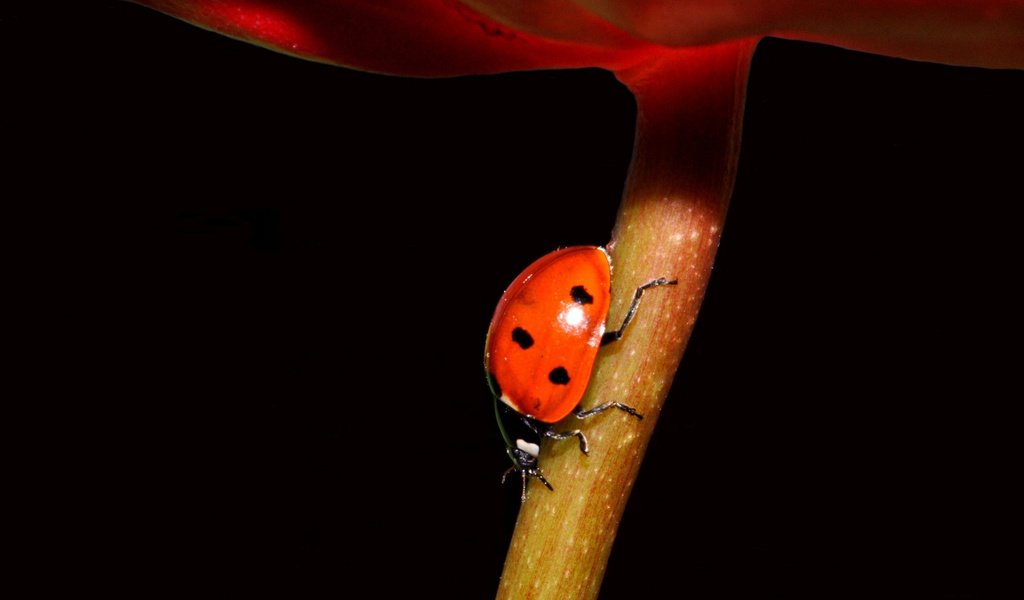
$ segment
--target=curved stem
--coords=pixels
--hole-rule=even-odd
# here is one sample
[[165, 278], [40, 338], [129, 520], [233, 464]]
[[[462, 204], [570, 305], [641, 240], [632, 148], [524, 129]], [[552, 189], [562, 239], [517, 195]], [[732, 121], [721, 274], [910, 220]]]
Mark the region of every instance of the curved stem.
[[616, 530], [653, 429], [696, 318], [710, 273], [734, 179], [747, 73], [755, 40], [676, 52], [617, 75], [637, 95], [639, 119], [633, 163], [610, 247], [614, 263], [612, 322], [623, 317], [636, 286], [661, 275], [679, 279], [679, 285], [647, 294], [627, 336], [601, 353], [583, 407], [614, 399], [635, 407], [646, 416], [641, 422], [612, 411], [587, 426], [592, 452], [585, 458], [573, 449], [549, 443], [540, 458], [554, 493], [531, 493], [520, 513], [498, 592], [498, 598], [597, 598]]

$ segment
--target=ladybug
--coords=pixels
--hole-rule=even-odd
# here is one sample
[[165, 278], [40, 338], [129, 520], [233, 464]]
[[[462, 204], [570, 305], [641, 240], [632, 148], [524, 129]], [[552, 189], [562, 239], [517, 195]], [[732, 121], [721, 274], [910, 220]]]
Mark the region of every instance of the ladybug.
[[[556, 433], [552, 426], [572, 413], [579, 419], [591, 417], [612, 408], [617, 408], [639, 419], [644, 418], [634, 408], [613, 400], [584, 411], [579, 405], [588, 385], [600, 347], [619, 340], [634, 317], [644, 291], [653, 287], [678, 284], [662, 276], [638, 287], [621, 326], [614, 331], [605, 331], [611, 298], [611, 259], [604, 247], [576, 246], [558, 250], [540, 258], [520, 274], [506, 290], [498, 303], [487, 334], [484, 361], [488, 382], [494, 397], [495, 415], [512, 465], [502, 476], [503, 483], [510, 473], [519, 471], [522, 481], [522, 502], [526, 500], [527, 479], [534, 476], [549, 489], [554, 490], [539, 467], [540, 439], [547, 438], [559, 440], [577, 437], [581, 452], [588, 454], [588, 439], [579, 429]], [[509, 435], [502, 412], [512, 413], [525, 428], [523, 437]], [[536, 436], [536, 443], [523, 439]]]

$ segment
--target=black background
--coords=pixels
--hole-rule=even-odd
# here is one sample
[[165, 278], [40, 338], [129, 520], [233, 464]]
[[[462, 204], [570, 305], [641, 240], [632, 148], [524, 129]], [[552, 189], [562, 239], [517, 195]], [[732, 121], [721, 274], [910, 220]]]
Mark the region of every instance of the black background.
[[[102, 1], [1, 10], [7, 229], [24, 235], [8, 258], [25, 280], [8, 293], [28, 292], [29, 362], [38, 362], [37, 390], [23, 399], [57, 415], [78, 434], [49, 448], [43, 521], [61, 522], [42, 546], [85, 566], [74, 578], [54, 562], [47, 573], [74, 586], [148, 593], [171, 588], [246, 593], [280, 589], [299, 596], [338, 596], [366, 585], [383, 595], [425, 593], [478, 599], [493, 594], [517, 509], [516, 486], [497, 486], [506, 465], [480, 363], [490, 312], [505, 286], [528, 262], [559, 245], [603, 243], [608, 239], [631, 150], [635, 109], [631, 97], [608, 73], [591, 70], [425, 80], [385, 77], [304, 62], [229, 40], [134, 5]], [[625, 516], [605, 580], [603, 598], [771, 596], [1005, 598], [1019, 505], [1009, 494], [1020, 476], [1019, 437], [1011, 408], [1020, 401], [1020, 204], [1024, 194], [1024, 74], [907, 62], [796, 42], [766, 40], [754, 59], [737, 189], [705, 305]]]

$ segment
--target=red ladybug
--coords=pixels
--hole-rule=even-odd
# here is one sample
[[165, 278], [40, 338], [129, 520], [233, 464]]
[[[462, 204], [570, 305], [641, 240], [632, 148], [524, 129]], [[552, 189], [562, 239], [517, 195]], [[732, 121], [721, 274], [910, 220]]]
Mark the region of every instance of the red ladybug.
[[643, 417], [632, 407], [613, 401], [582, 411], [579, 404], [587, 388], [600, 346], [619, 340], [634, 316], [644, 291], [652, 287], [678, 283], [663, 277], [638, 287], [621, 326], [615, 331], [605, 331], [610, 302], [611, 261], [604, 247], [576, 246], [555, 251], [537, 260], [519, 275], [507, 289], [498, 304], [489, 329], [485, 346], [485, 368], [495, 400], [495, 415], [513, 465], [506, 471], [502, 479], [515, 470], [520, 472], [522, 480], [522, 501], [526, 499], [526, 478], [535, 477], [552, 490], [538, 465], [539, 444], [518, 438], [513, 442], [503, 423], [500, 403], [510, 407], [538, 438], [564, 439], [578, 437], [582, 453], [588, 454], [588, 440], [580, 430], [554, 432], [552, 425], [572, 413], [581, 420], [615, 407], [639, 418]]

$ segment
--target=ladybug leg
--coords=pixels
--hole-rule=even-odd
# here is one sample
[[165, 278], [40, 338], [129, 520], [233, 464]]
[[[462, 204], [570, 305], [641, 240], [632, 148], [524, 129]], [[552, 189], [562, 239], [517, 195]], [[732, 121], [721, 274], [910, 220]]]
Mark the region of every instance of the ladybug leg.
[[642, 420], [643, 416], [635, 408], [619, 402], [609, 402], [587, 410], [575, 410], [575, 416], [579, 419], [585, 419], [593, 416], [612, 408], [617, 408], [625, 412]]
[[549, 429], [542, 434], [546, 437], [557, 440], [562, 440], [574, 437], [578, 437], [581, 452], [585, 454], [589, 454], [589, 446], [586, 436], [579, 430], [575, 430], [557, 433]]
[[644, 291], [653, 287], [657, 287], [667, 285], [675, 285], [679, 282], [675, 279], [669, 280], [665, 277], [661, 277], [644, 284], [637, 288], [633, 299], [621, 326], [617, 330], [605, 332], [601, 341], [602, 346], [622, 339], [625, 330], [632, 320], [637, 310]]
[[505, 471], [503, 473], [501, 477], [501, 484], [504, 485], [509, 474], [514, 472], [517, 470], [515, 466], [511, 466]]
[[527, 496], [526, 489], [527, 491], [527, 483], [528, 477], [534, 477], [540, 480], [549, 490], [553, 491], [553, 488], [538, 468], [532, 468], [530, 469], [525, 469], [521, 471], [522, 485], [521, 502], [525, 503]]
[[[522, 483], [521, 496], [521, 502], [525, 503], [526, 499], [526, 490], [527, 474], [525, 470], [520, 471]], [[511, 467], [505, 471], [502, 476], [502, 484], [505, 484], [506, 476], [510, 473], [517, 470], [515, 467]]]
[[546, 479], [543, 474], [539, 469], [532, 469], [528, 474], [540, 480], [549, 490], [553, 491], [553, 487], [551, 485]]

